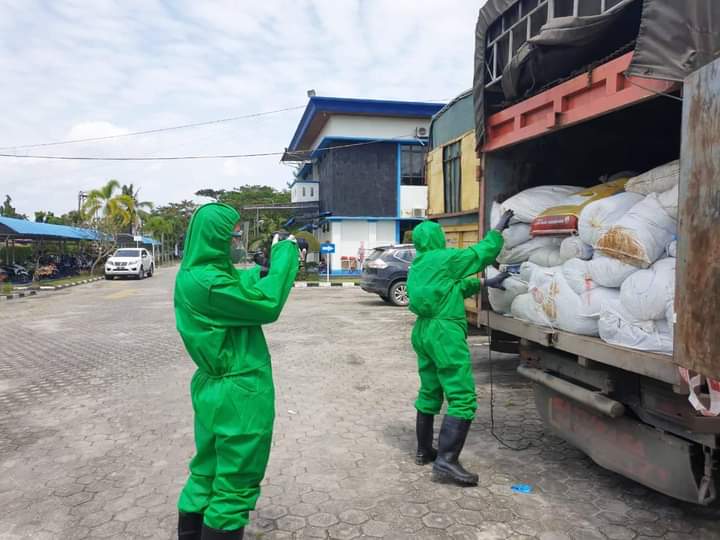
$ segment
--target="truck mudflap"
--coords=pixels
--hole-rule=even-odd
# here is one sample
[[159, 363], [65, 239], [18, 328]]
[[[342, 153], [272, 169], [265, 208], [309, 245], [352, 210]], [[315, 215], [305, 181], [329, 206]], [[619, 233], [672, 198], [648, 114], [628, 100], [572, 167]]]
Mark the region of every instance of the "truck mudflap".
[[573, 400], [539, 384], [533, 384], [537, 409], [544, 422], [561, 437], [583, 451], [598, 465], [627, 477], [657, 491], [672, 497], [697, 504], [708, 504], [715, 499], [716, 494], [713, 473], [713, 451], [627, 417], [612, 418], [591, 411]]

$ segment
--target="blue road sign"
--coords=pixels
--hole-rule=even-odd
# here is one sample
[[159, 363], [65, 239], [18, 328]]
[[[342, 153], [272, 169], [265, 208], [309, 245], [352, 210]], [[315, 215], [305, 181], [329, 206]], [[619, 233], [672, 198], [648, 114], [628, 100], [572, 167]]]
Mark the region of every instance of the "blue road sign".
[[320, 245], [320, 249], [321, 253], [323, 253], [330, 254], [335, 253], [335, 244], [333, 243], [323, 243]]

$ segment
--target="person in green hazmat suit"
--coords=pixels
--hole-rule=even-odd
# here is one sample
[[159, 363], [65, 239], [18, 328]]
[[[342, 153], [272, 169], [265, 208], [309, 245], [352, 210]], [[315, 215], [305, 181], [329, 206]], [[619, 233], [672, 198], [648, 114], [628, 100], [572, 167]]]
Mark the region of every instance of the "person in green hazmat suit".
[[[508, 210], [481, 242], [464, 249], [447, 249], [443, 230], [436, 222], [425, 221], [414, 228], [412, 235], [417, 254], [410, 267], [407, 284], [410, 310], [418, 316], [410, 338], [418, 360], [420, 387], [415, 404], [417, 444], [416, 463], [422, 465], [433, 462], [433, 479], [464, 485], [476, 485], [478, 476], [465, 470], [458, 460], [477, 407], [477, 400], [469, 350], [466, 340], [467, 328], [464, 299], [477, 293], [482, 286], [502, 288], [502, 281], [510, 275], [503, 272], [483, 282], [472, 276], [482, 271], [495, 261], [503, 246], [502, 232], [508, 225], [513, 213]], [[432, 447], [434, 416], [439, 413], [445, 398], [448, 404], [439, 435], [437, 451]]]
[[270, 355], [261, 326], [277, 320], [289, 294], [298, 269], [298, 249], [292, 238], [278, 242], [276, 236], [270, 251], [270, 265], [263, 278], [261, 266], [245, 270], [235, 270], [230, 258], [231, 243], [240, 217], [236, 210], [224, 204], [212, 203], [202, 206], [193, 214], [186, 237], [184, 255], [175, 285], [174, 302], [177, 328], [190, 356], [197, 366], [190, 388], [193, 408], [196, 452], [189, 465], [190, 474], [179, 499], [178, 538], [184, 540], [241, 539], [250, 511], [255, 508], [269, 456], [274, 418], [274, 391]]

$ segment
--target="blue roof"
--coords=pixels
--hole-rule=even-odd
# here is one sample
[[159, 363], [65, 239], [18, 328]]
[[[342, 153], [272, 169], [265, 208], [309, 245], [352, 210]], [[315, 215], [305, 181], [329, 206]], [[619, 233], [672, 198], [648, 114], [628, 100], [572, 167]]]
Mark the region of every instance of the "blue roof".
[[[101, 234], [97, 230], [70, 226], [42, 223], [20, 219], [4, 217], [0, 216], [0, 236], [15, 236], [25, 238], [39, 238], [56, 239], [79, 240], [97, 240], [101, 238]], [[143, 236], [142, 243], [146, 245], [159, 245], [162, 243], [149, 236]]]
[[43, 223], [13, 218], [4, 217], [0, 217], [0, 235], [30, 237], [36, 237], [60, 239], [83, 240], [96, 240], [100, 238], [100, 234], [94, 230], [76, 227]]
[[143, 236], [143, 241], [141, 242], [145, 245], [161, 245], [161, 242], [158, 240], [156, 240], [151, 237], [147, 236]]
[[416, 118], [430, 118], [442, 108], [444, 104], [438, 103], [399, 101], [347, 98], [340, 98], [312, 96], [307, 106], [288, 148], [288, 152], [297, 151], [312, 122], [321, 117], [323, 113]]

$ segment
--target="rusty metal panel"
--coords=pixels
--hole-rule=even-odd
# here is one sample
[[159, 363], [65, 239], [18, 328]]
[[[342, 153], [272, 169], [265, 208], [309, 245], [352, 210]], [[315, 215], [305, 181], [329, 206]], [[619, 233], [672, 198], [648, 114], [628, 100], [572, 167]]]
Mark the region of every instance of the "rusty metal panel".
[[684, 83], [680, 183], [676, 304], [677, 322], [675, 333], [675, 359], [678, 364], [710, 377], [720, 379], [720, 58], [687, 77]]

